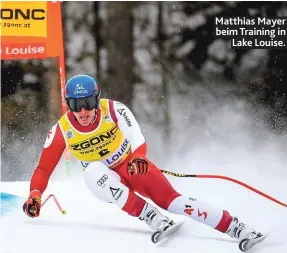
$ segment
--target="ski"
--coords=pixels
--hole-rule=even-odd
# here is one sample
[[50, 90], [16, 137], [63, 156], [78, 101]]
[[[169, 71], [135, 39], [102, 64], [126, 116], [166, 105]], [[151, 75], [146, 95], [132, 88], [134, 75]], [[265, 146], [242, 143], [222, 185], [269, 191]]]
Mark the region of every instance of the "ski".
[[262, 235], [262, 233], [259, 237], [252, 239], [244, 239], [239, 242], [239, 249], [243, 252], [248, 252], [248, 250], [252, 248], [252, 247], [258, 243], [259, 243], [265, 239], [268, 235], [269, 234]]
[[175, 233], [180, 227], [183, 223], [183, 221], [179, 221], [181, 222], [175, 223], [176, 224], [170, 226], [165, 230], [161, 231], [157, 231], [152, 234], [151, 238], [152, 242], [156, 244], [157, 243], [161, 241], [165, 238], [166, 238], [171, 235]]

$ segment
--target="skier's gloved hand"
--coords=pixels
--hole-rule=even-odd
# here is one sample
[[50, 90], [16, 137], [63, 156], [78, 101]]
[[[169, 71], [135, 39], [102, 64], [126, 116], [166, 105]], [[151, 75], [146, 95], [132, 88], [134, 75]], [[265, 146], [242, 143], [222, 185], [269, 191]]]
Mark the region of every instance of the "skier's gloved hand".
[[137, 175], [143, 175], [147, 174], [148, 170], [149, 170], [148, 166], [148, 162], [145, 157], [136, 157], [138, 158], [133, 158], [133, 159], [129, 161], [128, 166], [128, 171], [130, 176]]
[[32, 218], [38, 217], [40, 213], [41, 203], [41, 192], [37, 190], [33, 190], [35, 191], [31, 191], [27, 201], [26, 199], [26, 201], [23, 206], [23, 210], [26, 214], [27, 215]]

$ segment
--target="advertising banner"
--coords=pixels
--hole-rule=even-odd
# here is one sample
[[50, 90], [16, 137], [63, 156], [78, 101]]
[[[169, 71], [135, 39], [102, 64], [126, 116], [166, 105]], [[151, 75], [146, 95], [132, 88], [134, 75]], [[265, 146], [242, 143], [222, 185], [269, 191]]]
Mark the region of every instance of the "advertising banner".
[[41, 59], [58, 57], [61, 90], [62, 98], [62, 111], [63, 113], [68, 109], [63, 98], [65, 82], [65, 63], [64, 54], [63, 31], [61, 9], [61, 2], [31, 1], [0, 1], [0, 23], [1, 43], [0, 56], [1, 60]]
[[1, 33], [1, 59], [5, 60], [6, 59], [10, 60], [17, 59], [39, 59], [43, 58], [64, 56], [61, 10], [61, 2], [47, 2], [43, 1], [37, 2], [23, 2], [1, 1], [0, 17], [1, 17], [0, 25]]

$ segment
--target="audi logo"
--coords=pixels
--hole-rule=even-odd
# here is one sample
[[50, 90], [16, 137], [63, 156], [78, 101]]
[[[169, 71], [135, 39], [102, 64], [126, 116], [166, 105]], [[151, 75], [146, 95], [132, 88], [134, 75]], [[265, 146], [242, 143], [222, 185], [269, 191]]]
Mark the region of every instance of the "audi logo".
[[108, 177], [105, 173], [97, 182], [98, 186], [102, 186], [108, 178]]

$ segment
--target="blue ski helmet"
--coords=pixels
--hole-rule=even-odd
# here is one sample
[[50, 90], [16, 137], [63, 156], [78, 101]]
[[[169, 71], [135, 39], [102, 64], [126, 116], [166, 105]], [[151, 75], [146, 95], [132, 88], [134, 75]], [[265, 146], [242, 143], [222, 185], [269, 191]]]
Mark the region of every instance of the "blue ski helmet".
[[66, 84], [66, 91], [65, 98], [68, 106], [71, 111], [75, 112], [79, 112], [84, 108], [87, 110], [91, 110], [95, 108], [98, 108], [99, 103], [99, 99], [101, 92], [101, 90], [98, 84], [96, 79], [90, 76], [86, 75], [76, 75], [68, 80]]

